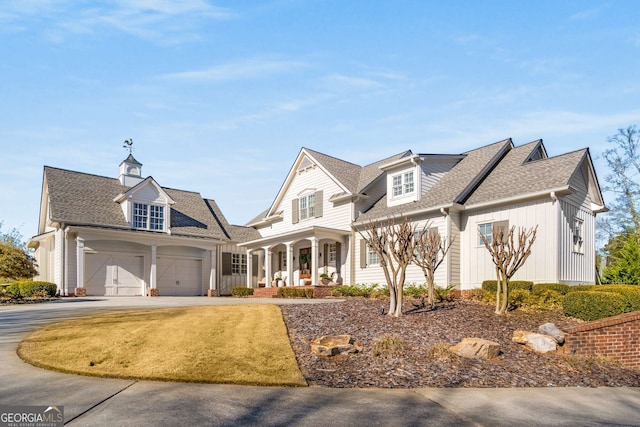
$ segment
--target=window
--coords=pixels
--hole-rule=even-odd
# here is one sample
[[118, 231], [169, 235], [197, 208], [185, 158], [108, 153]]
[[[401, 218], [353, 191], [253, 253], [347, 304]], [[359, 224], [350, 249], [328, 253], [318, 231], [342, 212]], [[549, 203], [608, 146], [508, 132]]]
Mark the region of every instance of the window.
[[397, 197], [408, 194], [414, 192], [414, 171], [396, 175], [392, 177], [392, 191], [393, 197]]
[[164, 208], [160, 206], [151, 205], [149, 206], [150, 214], [150, 230], [164, 230]]
[[336, 258], [336, 250], [337, 248], [335, 243], [331, 243], [333, 244], [329, 244], [328, 249], [328, 262], [334, 262], [335, 264]]
[[150, 205], [139, 203], [133, 203], [133, 227], [138, 229], [159, 230], [164, 230], [164, 206]]
[[232, 270], [232, 274], [247, 274], [247, 258], [246, 254], [241, 254], [233, 253], [231, 262]]
[[314, 192], [305, 196], [300, 197], [299, 202], [300, 219], [302, 220], [315, 217], [315, 197]]
[[478, 246], [484, 246], [484, 242], [482, 236], [485, 236], [490, 246], [493, 242], [493, 232], [494, 228], [501, 227], [505, 233], [508, 233], [508, 221], [500, 221], [498, 222], [479, 224], [478, 229], [479, 234], [478, 239]]
[[573, 251], [580, 254], [584, 253], [583, 244], [583, 220], [574, 216], [573, 223], [573, 227], [572, 231], [573, 237]]
[[379, 257], [377, 253], [369, 246], [367, 246], [367, 265], [378, 265], [380, 261], [379, 262]]
[[134, 203], [133, 208], [133, 227], [136, 228], [147, 229], [147, 225], [148, 205], [138, 203]]

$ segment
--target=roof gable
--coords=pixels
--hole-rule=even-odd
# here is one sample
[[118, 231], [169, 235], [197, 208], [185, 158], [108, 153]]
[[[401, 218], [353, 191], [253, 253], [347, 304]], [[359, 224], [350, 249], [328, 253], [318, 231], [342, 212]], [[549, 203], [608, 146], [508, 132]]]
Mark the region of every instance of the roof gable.
[[135, 186], [131, 187], [126, 191], [115, 197], [113, 201], [120, 202], [126, 199], [150, 203], [156, 203], [168, 205], [175, 204], [175, 202], [157, 182], [151, 177], [147, 177]]

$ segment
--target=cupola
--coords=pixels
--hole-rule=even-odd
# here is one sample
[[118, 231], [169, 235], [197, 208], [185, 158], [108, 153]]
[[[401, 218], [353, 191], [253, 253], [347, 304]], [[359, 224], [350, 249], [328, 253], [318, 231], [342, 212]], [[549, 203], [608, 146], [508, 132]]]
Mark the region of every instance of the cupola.
[[131, 153], [130, 153], [128, 157], [120, 163], [120, 173], [119, 180], [121, 184], [125, 186], [132, 187], [140, 183], [143, 179], [141, 175], [141, 170], [142, 164], [135, 159]]

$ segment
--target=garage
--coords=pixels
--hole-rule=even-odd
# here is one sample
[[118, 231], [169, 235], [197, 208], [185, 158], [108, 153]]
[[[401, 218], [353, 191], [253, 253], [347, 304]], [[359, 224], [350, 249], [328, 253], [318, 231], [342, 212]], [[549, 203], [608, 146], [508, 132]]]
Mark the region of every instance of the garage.
[[87, 253], [85, 257], [85, 284], [87, 291], [87, 295], [102, 296], [127, 296], [142, 295], [144, 264], [144, 257], [140, 255], [105, 253], [100, 252], [98, 253]]
[[157, 287], [160, 295], [189, 296], [198, 296], [203, 295], [202, 284], [202, 259], [173, 258], [157, 257]]

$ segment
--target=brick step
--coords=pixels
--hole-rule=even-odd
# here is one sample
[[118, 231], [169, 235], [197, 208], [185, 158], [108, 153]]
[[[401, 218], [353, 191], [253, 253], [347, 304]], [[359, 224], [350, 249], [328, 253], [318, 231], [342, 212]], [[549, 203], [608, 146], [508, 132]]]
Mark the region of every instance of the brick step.
[[254, 288], [253, 298], [272, 298], [277, 296], [278, 288], [272, 287], [270, 288]]

